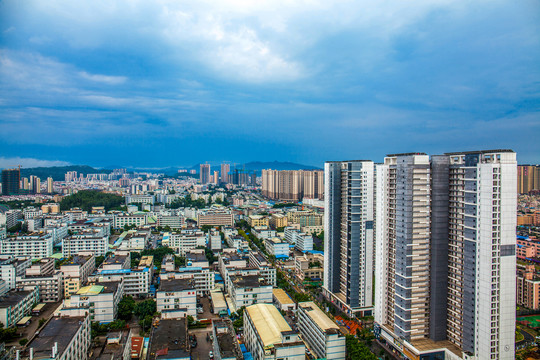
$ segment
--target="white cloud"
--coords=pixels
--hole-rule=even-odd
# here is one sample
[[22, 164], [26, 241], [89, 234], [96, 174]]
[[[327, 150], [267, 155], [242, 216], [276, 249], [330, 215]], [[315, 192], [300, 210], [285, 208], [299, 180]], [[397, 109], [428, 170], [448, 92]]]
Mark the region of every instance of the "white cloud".
[[41, 167], [64, 166], [70, 165], [70, 163], [64, 161], [56, 160], [54, 161], [31, 158], [12, 157], [10, 158], [4, 157], [0, 157], [0, 168], [8, 168], [20, 166], [24, 168]]
[[97, 82], [102, 83], [113, 85], [116, 85], [125, 83], [127, 79], [127, 77], [121, 76], [109, 76], [98, 74], [90, 74], [84, 71], [80, 72], [79, 71], [80, 76], [86, 79]]

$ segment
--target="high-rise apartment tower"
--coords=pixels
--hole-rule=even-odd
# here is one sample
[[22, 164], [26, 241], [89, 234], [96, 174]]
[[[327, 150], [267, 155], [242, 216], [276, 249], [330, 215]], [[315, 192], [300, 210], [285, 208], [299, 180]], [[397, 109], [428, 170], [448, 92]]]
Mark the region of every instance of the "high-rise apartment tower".
[[324, 281], [323, 292], [334, 304], [349, 314], [370, 315], [373, 309], [373, 280], [374, 212], [374, 163], [370, 161], [345, 161], [343, 162], [326, 162], [325, 167], [325, 205], [324, 224], [325, 232], [324, 271]]

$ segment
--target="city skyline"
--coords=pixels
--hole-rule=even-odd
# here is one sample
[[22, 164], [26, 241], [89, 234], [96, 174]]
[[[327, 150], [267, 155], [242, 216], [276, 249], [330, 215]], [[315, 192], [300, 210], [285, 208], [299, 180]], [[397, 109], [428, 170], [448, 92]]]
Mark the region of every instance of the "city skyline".
[[158, 5], [130, 2], [86, 4], [78, 2], [35, 2], [4, 1], [0, 10], [2, 25], [0, 33], [0, 111], [0, 151], [5, 158], [16, 157], [102, 166], [110, 165], [160, 167], [176, 165], [179, 158], [186, 164], [235, 159], [239, 162], [279, 159], [322, 166], [323, 161], [362, 158], [382, 159], [391, 143], [391, 153], [423, 151], [442, 154], [452, 149], [511, 148], [519, 154], [518, 163], [538, 163], [539, 108], [540, 12], [535, 2], [418, 2], [413, 6], [395, 1], [377, 5], [365, 2], [282, 4], [275, 2], [201, 2], [186, 4], [166, 1]]

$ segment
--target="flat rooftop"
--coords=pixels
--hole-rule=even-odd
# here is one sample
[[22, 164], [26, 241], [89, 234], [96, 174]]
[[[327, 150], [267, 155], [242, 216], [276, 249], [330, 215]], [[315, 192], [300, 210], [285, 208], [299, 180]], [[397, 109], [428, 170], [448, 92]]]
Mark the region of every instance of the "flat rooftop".
[[192, 279], [170, 279], [166, 280], [161, 280], [159, 291], [179, 291], [190, 290], [195, 288], [195, 285]]
[[34, 348], [34, 358], [38, 359], [43, 357], [48, 359], [50, 358], [53, 346], [57, 343], [58, 349], [58, 354], [63, 354], [63, 353], [69, 344], [81, 325], [81, 323], [85, 321], [85, 317], [82, 316], [78, 317], [54, 317], [27, 346], [27, 349]]
[[116, 256], [111, 256], [106, 259], [105, 260], [103, 264], [111, 265], [116, 264], [122, 264], [127, 260], [128, 256], [129, 255], [114, 255]]
[[259, 275], [231, 275], [230, 277], [231, 281], [235, 287], [240, 288], [257, 288], [259, 287], [269, 285], [263, 280], [258, 280], [263, 278]]
[[8, 292], [7, 292], [5, 296], [4, 297], [0, 297], [0, 308], [7, 308], [16, 305], [32, 293], [32, 291], [20, 291], [12, 290]]
[[238, 359], [242, 357], [242, 353], [234, 332], [231, 320], [213, 320], [213, 327], [215, 328], [216, 338], [220, 352], [221, 358], [229, 358], [233, 357]]
[[61, 265], [64, 266], [76, 266], [83, 265], [92, 257], [89, 255], [76, 255], [68, 262]]
[[151, 338], [150, 351], [150, 355], [149, 359], [173, 359], [190, 356], [190, 345], [188, 341], [187, 326], [187, 322], [185, 318], [179, 319], [170, 319], [160, 320], [159, 324], [153, 331]]
[[280, 304], [293, 304], [295, 303], [290, 297], [283, 289], [279, 288], [275, 288], [274, 290], [273, 288], [273, 296], [278, 300]]
[[186, 252], [185, 256], [186, 260], [197, 262], [201, 262], [208, 261], [205, 254], [204, 253], [192, 252]]

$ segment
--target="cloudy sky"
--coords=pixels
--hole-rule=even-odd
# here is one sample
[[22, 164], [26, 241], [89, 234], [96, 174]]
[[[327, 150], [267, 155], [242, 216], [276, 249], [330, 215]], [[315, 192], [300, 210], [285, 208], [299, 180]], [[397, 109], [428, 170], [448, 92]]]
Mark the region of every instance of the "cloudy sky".
[[5, 0], [0, 2], [0, 154], [4, 162], [62, 163], [156, 167], [190, 165], [203, 161], [282, 160], [320, 166], [324, 160], [367, 159], [381, 161], [386, 153], [420, 151], [429, 153], [509, 147], [517, 151], [520, 163], [540, 163], [540, 1], [463, 0], [299, 1], [208, 0], [110, 1]]

